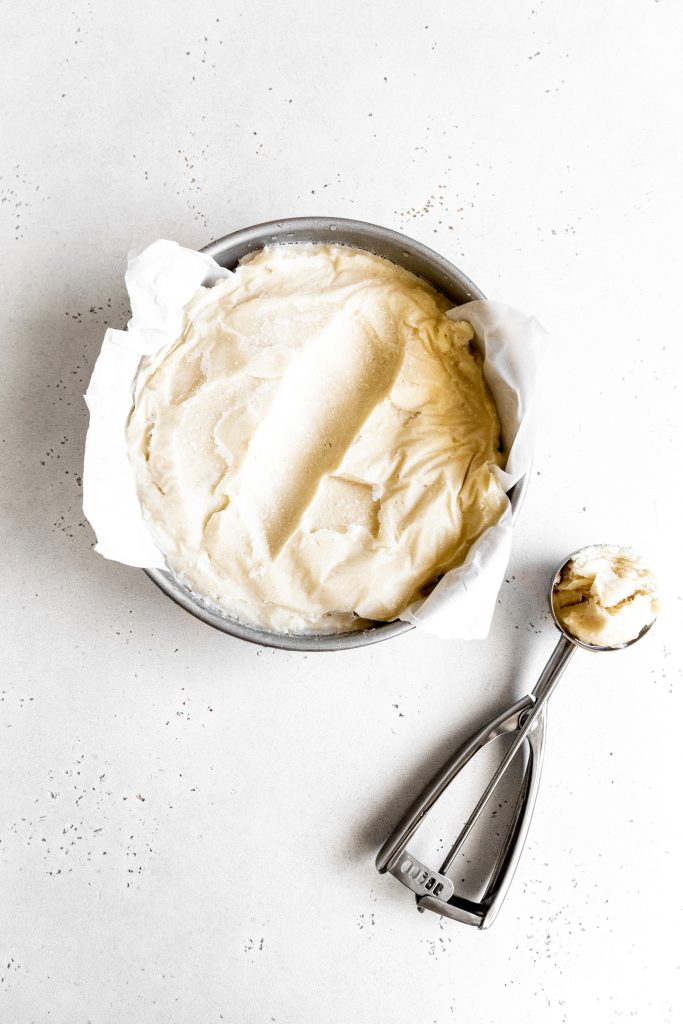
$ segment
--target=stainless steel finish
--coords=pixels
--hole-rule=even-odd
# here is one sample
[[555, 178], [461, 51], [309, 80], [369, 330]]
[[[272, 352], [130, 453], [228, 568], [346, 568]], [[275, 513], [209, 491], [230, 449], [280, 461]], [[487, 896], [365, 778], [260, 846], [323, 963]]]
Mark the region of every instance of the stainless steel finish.
[[[389, 872], [415, 892], [418, 910], [431, 910], [445, 917], [482, 928], [490, 927], [499, 911], [510, 885], [525, 842], [539, 786], [545, 739], [547, 703], [577, 646], [592, 651], [624, 649], [642, 637], [651, 628], [652, 622], [634, 639], [617, 647], [598, 647], [584, 644], [563, 629], [553, 610], [553, 591], [563, 567], [581, 552], [577, 551], [564, 560], [552, 577], [549, 599], [553, 620], [562, 634], [532, 692], [515, 703], [482, 728], [450, 758], [407, 812], [383, 845], [375, 860], [379, 873]], [[447, 873], [452, 867], [496, 788], [518, 754], [526, 745], [526, 760], [520, 789], [509, 828], [481, 898], [476, 902], [459, 896], [442, 884], [438, 892], [433, 882], [423, 895], [407, 880], [403, 865], [412, 862], [419, 863], [406, 848], [436, 802], [473, 756], [487, 744], [505, 733], [516, 734], [494, 774], [437, 871], [420, 864], [424, 877], [449, 881]]]
[[[207, 245], [203, 250], [222, 266], [231, 269], [246, 255], [267, 245], [303, 242], [336, 242], [368, 250], [405, 267], [431, 284], [456, 305], [486, 297], [459, 269], [426, 246], [395, 231], [365, 222], [338, 218], [308, 217], [279, 220], [244, 228]], [[218, 606], [196, 595], [167, 570], [145, 569], [146, 573], [161, 590], [176, 603], [202, 621], [228, 634], [259, 645], [300, 651], [331, 651], [366, 646], [404, 633], [414, 627], [400, 620], [377, 623], [362, 630], [332, 634], [280, 634], [241, 622], [230, 616]], [[518, 516], [529, 482], [528, 474], [509, 491], [513, 520]]]
[[420, 897], [431, 894], [443, 900], [447, 900], [453, 895], [454, 889], [453, 882], [448, 878], [427, 868], [413, 856], [407, 853], [394, 862], [388, 870], [405, 885], [413, 891]]
[[[418, 910], [432, 910], [445, 917], [486, 929], [492, 923], [506, 895], [519, 859], [530, 823], [538, 789], [545, 742], [545, 706], [543, 704], [533, 730], [526, 735], [527, 758], [519, 795], [509, 828], [480, 900], [475, 902], [456, 895], [446, 896], [445, 892], [439, 897], [432, 893], [416, 898]], [[387, 839], [377, 855], [376, 866], [380, 873], [389, 872], [406, 885], [405, 879], [397, 869], [407, 858], [414, 859], [407, 846], [438, 799], [476, 753], [500, 736], [518, 731], [524, 715], [534, 708], [534, 697], [527, 695], [489, 722], [452, 755], [410, 808]], [[432, 875], [444, 877], [441, 870]]]
[[536, 723], [575, 649], [575, 645], [563, 635], [559, 641], [531, 695], [534, 699], [534, 703], [530, 710], [526, 710], [520, 715], [518, 731], [514, 741], [510, 746], [494, 775], [487, 786], [441, 866], [440, 870], [443, 874], [450, 869], [495, 789], [531, 730]]

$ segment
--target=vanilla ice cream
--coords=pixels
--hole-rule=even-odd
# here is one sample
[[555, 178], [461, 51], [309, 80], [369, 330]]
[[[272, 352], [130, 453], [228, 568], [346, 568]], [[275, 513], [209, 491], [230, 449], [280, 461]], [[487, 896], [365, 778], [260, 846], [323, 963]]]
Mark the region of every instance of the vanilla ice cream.
[[444, 572], [463, 561], [474, 540], [499, 519], [508, 502], [494, 470], [504, 462], [499, 449], [500, 425], [469, 325], [444, 316], [450, 304], [422, 280], [380, 257], [342, 245], [272, 245], [256, 254], [211, 288], [202, 288], [186, 307], [182, 334], [175, 343], [141, 364], [126, 436], [144, 517], [170, 568], [197, 593], [241, 619], [277, 631], [338, 631], [364, 624], [364, 620], [390, 620], [433, 585]]
[[553, 606], [557, 619], [569, 633], [583, 643], [603, 647], [621, 646], [638, 637], [644, 628], [651, 624], [658, 612], [657, 583], [651, 571], [633, 550], [612, 545], [596, 545], [582, 550], [564, 566], [553, 588]]

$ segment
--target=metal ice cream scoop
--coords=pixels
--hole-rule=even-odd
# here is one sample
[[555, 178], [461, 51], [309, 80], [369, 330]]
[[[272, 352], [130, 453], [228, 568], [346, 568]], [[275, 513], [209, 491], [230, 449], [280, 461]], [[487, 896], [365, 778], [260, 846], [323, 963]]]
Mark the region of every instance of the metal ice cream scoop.
[[[568, 632], [556, 615], [553, 599], [555, 588], [565, 568], [586, 549], [581, 549], [564, 560], [553, 576], [550, 589], [550, 606], [555, 624], [562, 634], [532, 692], [523, 697], [484, 726], [454, 753], [411, 806], [377, 854], [376, 867], [380, 873], [389, 872], [415, 894], [419, 911], [431, 910], [445, 917], [482, 928], [489, 927], [497, 916], [512, 880], [530, 824], [539, 784], [545, 741], [546, 705], [570, 659], [578, 647], [594, 652], [622, 649], [641, 639], [653, 624], [654, 618], [634, 638], [615, 646], [595, 646], [583, 642]], [[408, 845], [438, 800], [473, 756], [491, 741], [504, 734], [515, 735], [506, 753], [437, 871], [432, 870], [407, 850]], [[507, 832], [480, 899], [475, 901], [456, 895], [454, 883], [448, 874], [499, 783], [524, 744], [527, 750], [520, 788]]]

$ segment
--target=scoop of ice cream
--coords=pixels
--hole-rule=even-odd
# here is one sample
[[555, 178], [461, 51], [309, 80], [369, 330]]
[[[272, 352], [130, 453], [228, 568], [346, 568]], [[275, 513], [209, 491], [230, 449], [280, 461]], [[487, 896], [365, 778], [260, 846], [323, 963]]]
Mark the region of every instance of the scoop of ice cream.
[[553, 606], [557, 619], [570, 634], [583, 643], [603, 647], [611, 647], [623, 645], [636, 638], [654, 619], [658, 613], [657, 582], [651, 570], [633, 550], [613, 545], [596, 545], [582, 550], [563, 567], [553, 589]]

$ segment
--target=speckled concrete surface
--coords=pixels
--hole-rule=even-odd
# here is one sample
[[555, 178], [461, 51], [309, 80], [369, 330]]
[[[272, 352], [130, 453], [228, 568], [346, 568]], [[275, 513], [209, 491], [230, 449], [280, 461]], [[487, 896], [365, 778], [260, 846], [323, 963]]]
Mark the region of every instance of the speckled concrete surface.
[[[680, 181], [679, 42], [683, 18], [674, 0], [576, 5], [565, 0], [518, 3], [188, 3], [5, 2], [3, 6], [0, 207], [4, 255], [1, 288], [3, 566], [0, 847], [0, 1019], [6, 1024], [352, 1022], [671, 1021], [680, 1018], [680, 823], [678, 789], [681, 700], [680, 507]], [[128, 248], [164, 235], [194, 246], [251, 222], [307, 212], [361, 217], [404, 230], [452, 258], [488, 293], [537, 314], [556, 337], [533, 481], [489, 640], [475, 643], [441, 643], [415, 633], [365, 651], [311, 657], [257, 649], [212, 632], [170, 604], [140, 572], [98, 559], [80, 509], [85, 386], [106, 324], [126, 322], [123, 270]], [[544, 601], [548, 571], [560, 556], [584, 543], [615, 539], [659, 553], [669, 595], [660, 623], [628, 654], [577, 657], [553, 701], [543, 784], [529, 845], [496, 927], [485, 934], [415, 912], [407, 893], [373, 871], [374, 852], [407, 802], [458, 740], [531, 683], [555, 640]]]

